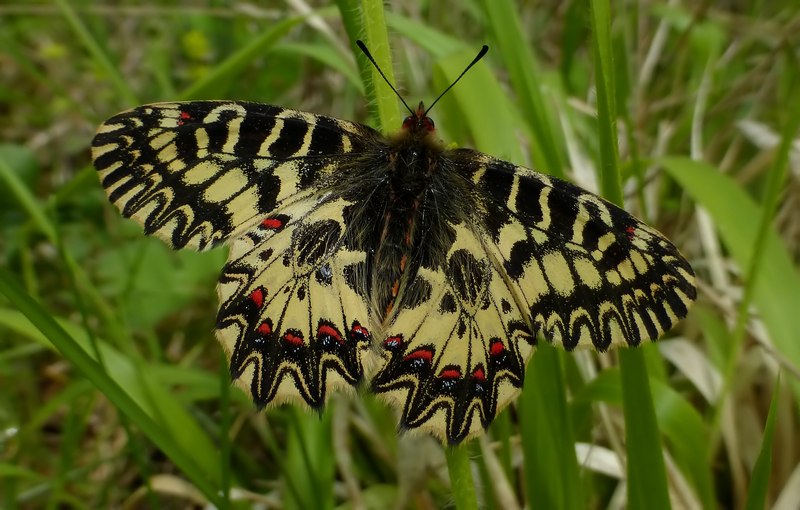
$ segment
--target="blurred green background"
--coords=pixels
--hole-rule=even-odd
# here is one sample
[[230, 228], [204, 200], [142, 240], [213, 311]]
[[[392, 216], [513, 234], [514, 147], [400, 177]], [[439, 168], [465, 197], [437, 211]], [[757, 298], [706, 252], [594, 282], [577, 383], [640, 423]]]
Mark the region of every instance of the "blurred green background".
[[[800, 111], [800, 9], [790, 0], [723, 2], [468, 0], [310, 3], [304, 2], [97, 2], [57, 0], [0, 3], [0, 507], [5, 508], [402, 508], [752, 508], [797, 509], [799, 504], [800, 292], [800, 149], [796, 140]], [[485, 43], [491, 52], [432, 111], [441, 138], [561, 177], [617, 200], [671, 238], [698, 272], [700, 296], [688, 319], [657, 344], [622, 355], [540, 349], [529, 365], [524, 394], [481, 439], [450, 449], [423, 435], [397, 435], [392, 411], [368, 395], [335, 399], [320, 417], [285, 405], [258, 414], [244, 395], [229, 386], [226, 362], [214, 338], [215, 284], [226, 250], [200, 254], [171, 251], [109, 206], [90, 164], [89, 147], [96, 125], [120, 110], [148, 102], [195, 99], [240, 99], [276, 104], [392, 129], [400, 123], [398, 102], [374, 76], [352, 42], [363, 37], [410, 104], [432, 101]]]

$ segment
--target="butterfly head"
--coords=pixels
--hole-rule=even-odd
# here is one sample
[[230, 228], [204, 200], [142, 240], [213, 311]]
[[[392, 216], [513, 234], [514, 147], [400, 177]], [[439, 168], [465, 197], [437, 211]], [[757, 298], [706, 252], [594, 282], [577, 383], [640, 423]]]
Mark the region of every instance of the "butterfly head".
[[435, 129], [434, 121], [426, 115], [426, 111], [423, 102], [420, 102], [416, 111], [411, 115], [407, 116], [404, 120], [402, 125], [403, 129], [413, 134], [424, 134], [433, 133]]
[[466, 72], [482, 58], [488, 52], [488, 46], [484, 45], [476, 56], [472, 61], [461, 73], [431, 104], [426, 110], [421, 101], [416, 111], [412, 110], [391, 82], [383, 72], [365, 45], [362, 40], [357, 40], [356, 44], [375, 68], [386, 83], [397, 96], [409, 112], [411, 114], [404, 119], [402, 126], [402, 133], [409, 134], [415, 139], [424, 139], [435, 131], [434, 121], [426, 115], [440, 99], [463, 77]]

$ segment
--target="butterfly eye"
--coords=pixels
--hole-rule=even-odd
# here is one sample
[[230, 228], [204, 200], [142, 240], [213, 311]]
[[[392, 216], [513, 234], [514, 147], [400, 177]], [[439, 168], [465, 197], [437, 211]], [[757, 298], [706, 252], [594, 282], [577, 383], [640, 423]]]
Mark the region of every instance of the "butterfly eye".
[[407, 116], [404, 120], [401, 126], [405, 129], [412, 129], [414, 126], [416, 120], [415, 116]]
[[435, 125], [433, 120], [429, 117], [424, 117], [422, 121], [422, 125], [425, 130], [430, 132], [435, 130]]

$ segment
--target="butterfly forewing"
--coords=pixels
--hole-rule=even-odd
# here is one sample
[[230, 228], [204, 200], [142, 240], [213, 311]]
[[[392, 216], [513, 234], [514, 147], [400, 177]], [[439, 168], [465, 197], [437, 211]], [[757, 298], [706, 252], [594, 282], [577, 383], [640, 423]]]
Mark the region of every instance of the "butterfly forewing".
[[462, 149], [453, 154], [453, 158], [474, 183], [479, 193], [484, 197], [486, 235], [481, 238], [487, 251], [505, 275], [511, 288], [529, 315], [525, 319], [548, 340], [570, 350], [579, 346], [590, 346], [600, 351], [619, 345], [635, 346], [646, 340], [654, 340], [685, 317], [696, 295], [693, 271], [678, 250], [661, 234], [614, 205], [569, 183], [471, 151]]
[[219, 283], [218, 337], [230, 359], [232, 377], [260, 406], [289, 400], [319, 409], [333, 390], [347, 390], [369, 377], [371, 389], [399, 409], [401, 428], [425, 430], [452, 444], [481, 432], [521, 390], [526, 363], [540, 337], [567, 349], [588, 345], [602, 351], [614, 345], [635, 345], [658, 337], [685, 316], [696, 295], [692, 268], [666, 238], [615, 206], [570, 184], [468, 149], [444, 150], [421, 106], [399, 134], [388, 138], [363, 125], [268, 105], [230, 101], [149, 104], [116, 115], [100, 127], [93, 143], [93, 160], [110, 199], [123, 213], [175, 248], [205, 249], [226, 241], [231, 249]]
[[353, 123], [264, 104], [227, 101], [197, 101], [145, 105], [118, 114], [101, 125], [92, 143], [94, 163], [111, 202], [125, 215], [144, 225], [146, 233], [160, 238], [175, 248], [205, 249], [239, 236], [261, 220], [268, 213], [314, 192], [314, 184], [322, 180], [325, 174], [337, 170], [337, 159], [352, 152], [361, 153], [372, 129]]

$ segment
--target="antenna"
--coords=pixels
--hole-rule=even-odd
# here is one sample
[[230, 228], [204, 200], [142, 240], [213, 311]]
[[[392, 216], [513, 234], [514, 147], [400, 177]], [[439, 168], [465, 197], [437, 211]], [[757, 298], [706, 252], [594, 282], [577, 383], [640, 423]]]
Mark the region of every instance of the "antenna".
[[443, 96], [463, 77], [466, 72], [485, 56], [489, 49], [487, 45], [483, 45], [481, 49], [476, 56], [471, 62], [451, 84], [441, 93], [425, 111], [423, 117], [427, 116], [427, 114], [439, 100]]
[[355, 42], [365, 55], [370, 61], [377, 70], [386, 83], [401, 101], [407, 109], [413, 116], [415, 113], [409, 106], [393, 85], [387, 78], [367, 48], [365, 44], [360, 39]]
[[[363, 41], [357, 39], [356, 44], [370, 61], [390, 88], [397, 96], [412, 115], [416, 117], [416, 112], [412, 110], [390, 81], [387, 78], [370, 53]], [[432, 108], [464, 75], [472, 67], [485, 56], [489, 49], [487, 45], [483, 45], [479, 52], [471, 62], [451, 84], [442, 92], [424, 112], [423, 117], [426, 117], [428, 113]]]

